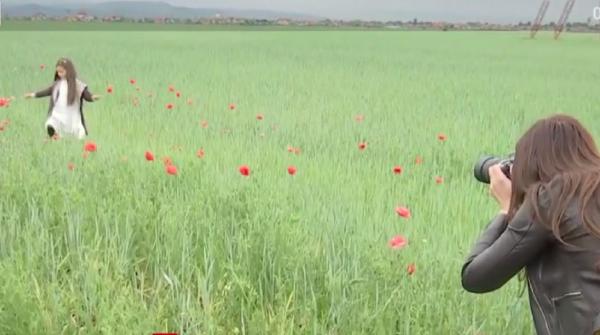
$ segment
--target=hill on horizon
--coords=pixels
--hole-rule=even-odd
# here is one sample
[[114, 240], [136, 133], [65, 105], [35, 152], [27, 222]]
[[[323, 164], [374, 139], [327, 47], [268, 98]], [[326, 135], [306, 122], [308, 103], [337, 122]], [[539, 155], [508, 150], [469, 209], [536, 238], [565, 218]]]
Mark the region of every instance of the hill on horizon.
[[36, 3], [16, 4], [14, 3], [6, 4], [2, 14], [5, 17], [27, 17], [42, 14], [52, 17], [72, 15], [80, 12], [84, 12], [95, 17], [116, 16], [137, 19], [161, 17], [179, 19], [189, 19], [213, 17], [217, 16], [259, 19], [278, 19], [283, 18], [301, 20], [320, 20], [324, 18], [306, 14], [263, 10], [229, 9], [207, 8], [192, 8], [175, 6], [165, 2], [154, 2], [150, 1], [142, 2], [116, 1], [111, 2], [82, 4], [63, 4], [41, 5]]

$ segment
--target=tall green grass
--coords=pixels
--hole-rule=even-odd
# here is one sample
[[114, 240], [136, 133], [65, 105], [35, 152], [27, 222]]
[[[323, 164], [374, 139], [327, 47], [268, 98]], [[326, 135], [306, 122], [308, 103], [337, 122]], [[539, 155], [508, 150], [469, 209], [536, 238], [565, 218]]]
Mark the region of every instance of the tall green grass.
[[[9, 108], [0, 108], [0, 118], [12, 121], [0, 137], [0, 334], [147, 334], [167, 330], [184, 334], [525, 334], [533, 331], [527, 296], [516, 278], [498, 291], [484, 295], [467, 294], [460, 285], [460, 268], [476, 237], [498, 209], [484, 186], [473, 179], [471, 166], [482, 153], [510, 153], [519, 135], [537, 118], [562, 111], [579, 117], [596, 135], [600, 129], [597, 119], [600, 42], [599, 36], [566, 34], [557, 42], [547, 32], [530, 41], [525, 33], [271, 32], [0, 32], [0, 96], [18, 96]], [[24, 93], [49, 86], [55, 61], [63, 55], [73, 59], [81, 77], [102, 100], [83, 107], [92, 140], [99, 150], [83, 158], [83, 142], [66, 138], [45, 144], [44, 124], [48, 101], [20, 99]], [[391, 250], [386, 243], [398, 233], [407, 237], [410, 243], [402, 250]], [[161, 159], [169, 155], [178, 169], [178, 176], [167, 175]], [[409, 207], [413, 217], [404, 220], [393, 211], [398, 204]], [[238, 171], [239, 165], [249, 165], [252, 174], [245, 178]], [[146, 149], [156, 154], [154, 163], [143, 159]], [[179, 99], [167, 90], [170, 84], [183, 94]], [[287, 166], [297, 166], [297, 175], [287, 175]], [[405, 168], [400, 176], [391, 171], [396, 164]], [[287, 151], [288, 145], [302, 149], [299, 155]], [[406, 267], [416, 263], [416, 272], [409, 276]], [[445, 143], [436, 139], [439, 132], [449, 136]], [[369, 143], [364, 151], [357, 149], [360, 141]], [[203, 159], [195, 155], [199, 148], [206, 150]], [[444, 177], [444, 184], [435, 184], [436, 175]], [[415, 156], [423, 157], [423, 164], [415, 164]]]

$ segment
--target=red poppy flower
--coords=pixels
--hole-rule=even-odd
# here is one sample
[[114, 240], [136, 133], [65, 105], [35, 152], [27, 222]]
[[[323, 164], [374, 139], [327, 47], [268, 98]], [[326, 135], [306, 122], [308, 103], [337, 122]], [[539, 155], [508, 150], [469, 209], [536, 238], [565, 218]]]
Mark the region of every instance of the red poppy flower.
[[397, 214], [401, 217], [405, 218], [409, 218], [411, 217], [411, 213], [409, 209], [405, 207], [401, 206], [397, 206], [395, 210]]
[[181, 93], [180, 92], [176, 92], [176, 97], [179, 98], [181, 97]]
[[1, 98], [0, 96], [0, 107], [8, 107], [8, 106], [10, 102], [10, 100], [6, 98]]
[[154, 161], [155, 158], [152, 152], [150, 151], [146, 151], [145, 154], [145, 159], [148, 161]]
[[395, 249], [400, 249], [404, 247], [408, 244], [408, 240], [403, 236], [402, 235], [398, 235], [390, 239], [389, 243], [388, 243], [390, 248]]
[[176, 166], [172, 165], [168, 165], [167, 164], [166, 169], [167, 174], [172, 175], [177, 175], [178, 171]]
[[442, 141], [446, 141], [447, 140], [447, 136], [445, 134], [441, 133], [437, 135], [438, 139], [438, 140]]
[[174, 104], [170, 103], [168, 103], [167, 105], [166, 103], [166, 107], [168, 110], [172, 110], [174, 108]]
[[407, 273], [410, 275], [414, 274], [414, 273], [416, 270], [416, 265], [414, 263], [410, 263], [407, 267]]
[[4, 131], [5, 129], [5, 124], [1, 123], [0, 124], [0, 132]]
[[232, 110], [234, 110], [236, 107], [236, 105], [232, 103], [229, 104], [229, 109]]
[[130, 79], [130, 83], [133, 85], [136, 84], [136, 80], [134, 79]]
[[297, 170], [295, 166], [289, 166], [288, 169], [287, 168], [289, 174], [291, 175], [295, 175], [295, 174]]
[[203, 158], [205, 154], [204, 150], [205, 149], [201, 148], [196, 152], [197, 157], [199, 158]]
[[263, 114], [259, 114], [256, 116], [257, 120], [263, 120], [264, 119], [264, 115]]
[[364, 150], [367, 146], [367, 143], [365, 142], [360, 142], [358, 146], [360, 150]]
[[401, 166], [396, 166], [393, 168], [393, 172], [396, 174], [401, 174], [403, 170]]
[[443, 177], [439, 176], [435, 177], [435, 182], [438, 184], [442, 184], [444, 180]]
[[242, 165], [241, 167], [240, 165], [239, 172], [244, 176], [249, 176], [250, 174], [250, 168], [246, 165]]
[[169, 89], [168, 87], [169, 92], [175, 92], [175, 89], [173, 85], [169, 85]]
[[93, 142], [87, 142], [84, 147], [85, 151], [90, 152], [95, 152], [97, 149], [97, 145]]
[[294, 152], [294, 147], [288, 145], [287, 150], [287, 151], [291, 153]]
[[107, 89], [107, 93], [113, 93], [113, 87], [112, 86], [108, 86]]

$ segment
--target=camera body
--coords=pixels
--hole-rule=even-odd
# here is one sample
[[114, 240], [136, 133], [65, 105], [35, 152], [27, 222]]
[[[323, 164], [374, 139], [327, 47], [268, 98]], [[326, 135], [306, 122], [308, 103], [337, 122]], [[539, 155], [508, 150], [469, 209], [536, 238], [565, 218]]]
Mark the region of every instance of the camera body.
[[510, 170], [512, 165], [514, 161], [514, 153], [505, 158], [493, 156], [484, 156], [475, 164], [474, 169], [474, 175], [477, 180], [483, 183], [490, 184], [489, 168], [494, 165], [499, 164], [502, 171], [508, 179], [511, 179]]

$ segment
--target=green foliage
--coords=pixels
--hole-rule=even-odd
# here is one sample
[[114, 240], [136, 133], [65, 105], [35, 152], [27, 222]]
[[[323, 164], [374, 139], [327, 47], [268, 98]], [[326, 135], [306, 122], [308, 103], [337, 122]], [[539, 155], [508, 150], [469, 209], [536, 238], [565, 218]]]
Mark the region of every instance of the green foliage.
[[[499, 291], [480, 296], [463, 292], [459, 271], [472, 243], [497, 207], [471, 175], [473, 163], [483, 153], [510, 153], [519, 134], [537, 117], [564, 111], [580, 117], [595, 133], [600, 129], [594, 122], [599, 100], [597, 88], [599, 50], [596, 36], [569, 34], [558, 42], [542, 32], [535, 41], [524, 33], [261, 32], [2, 32], [0, 96], [17, 96], [49, 85], [55, 60], [64, 55], [73, 59], [81, 77], [102, 100], [83, 106], [91, 137], [99, 149], [84, 159], [82, 142], [66, 138], [45, 144], [44, 123], [48, 101], [18, 99], [0, 110], [0, 119], [12, 120], [0, 137], [0, 332], [8, 334], [150, 334], [161, 330], [192, 334], [519, 334], [533, 332], [527, 296], [520, 296], [516, 278]], [[386, 243], [398, 233], [408, 237], [408, 247], [392, 251]], [[167, 175], [161, 158], [169, 156], [178, 168], [178, 176]], [[397, 205], [409, 206], [413, 217], [404, 220], [393, 211]], [[245, 178], [237, 170], [243, 163], [251, 167], [251, 175]], [[154, 163], [143, 159], [146, 149], [156, 154]], [[299, 168], [295, 177], [287, 174], [289, 164]], [[415, 262], [417, 271], [409, 277], [406, 267]], [[396, 164], [405, 168], [401, 175], [391, 173]], [[169, 84], [182, 94], [181, 99], [168, 91]], [[357, 149], [360, 140], [369, 143], [364, 151]], [[300, 154], [289, 153], [288, 146], [301, 148]], [[440, 143], [437, 133], [447, 134], [448, 140]], [[435, 184], [435, 176], [444, 176], [444, 184]], [[414, 164], [416, 155], [423, 156], [423, 164]], [[203, 158], [195, 156], [199, 148], [206, 150]], [[364, 122], [354, 120], [362, 113]]]

